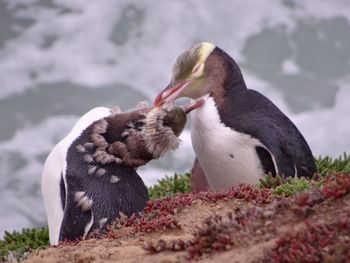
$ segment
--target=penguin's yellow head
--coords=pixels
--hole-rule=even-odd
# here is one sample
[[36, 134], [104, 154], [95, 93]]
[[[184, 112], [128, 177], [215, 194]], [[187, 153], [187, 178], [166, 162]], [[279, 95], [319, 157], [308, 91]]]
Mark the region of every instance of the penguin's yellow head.
[[210, 81], [208, 78], [210, 74], [207, 74], [208, 68], [206, 65], [207, 59], [216, 47], [214, 44], [206, 42], [201, 42], [184, 51], [177, 59], [173, 67], [172, 74], [172, 78], [170, 83], [157, 97], [154, 102], [154, 105], [158, 106], [181, 97], [186, 97], [196, 99], [210, 92]]

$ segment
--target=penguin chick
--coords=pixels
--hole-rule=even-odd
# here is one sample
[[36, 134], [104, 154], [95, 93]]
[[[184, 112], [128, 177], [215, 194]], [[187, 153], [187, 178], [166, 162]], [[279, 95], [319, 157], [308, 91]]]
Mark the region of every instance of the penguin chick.
[[152, 155], [154, 159], [160, 158], [162, 156], [168, 151], [177, 149], [181, 140], [178, 137], [184, 129], [187, 119], [186, 114], [184, 110], [178, 107], [176, 107], [170, 110], [164, 109], [160, 107], [156, 107], [147, 114], [143, 131], [144, 135], [144, 139], [146, 144], [147, 149]]
[[152, 109], [149, 109], [144, 118], [137, 119], [132, 122], [133, 126], [128, 128], [121, 134], [125, 134], [126, 138], [122, 141], [112, 142], [108, 149], [111, 154], [118, 157], [122, 160], [122, 164], [129, 167], [137, 167], [145, 164], [151, 160], [160, 158], [167, 152], [178, 148], [180, 141], [178, 137], [184, 129], [187, 119], [186, 114], [201, 104], [191, 104], [183, 106], [183, 108], [177, 107], [163, 108], [165, 107], [156, 107]]

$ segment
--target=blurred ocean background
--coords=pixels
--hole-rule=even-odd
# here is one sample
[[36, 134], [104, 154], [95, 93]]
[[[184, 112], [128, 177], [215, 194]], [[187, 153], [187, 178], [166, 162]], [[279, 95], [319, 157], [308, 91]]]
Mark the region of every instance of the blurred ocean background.
[[[263, 1], [251, 0], [239, 1], [185, 0], [171, 1], [101, 0], [97, 1], [75, 0], [0, 0], [0, 233], [6, 230], [45, 225], [46, 221], [40, 190], [40, 178], [44, 160], [54, 145], [67, 134], [78, 117], [93, 107], [119, 105], [124, 111], [132, 108], [140, 100], [153, 101], [155, 95], [167, 85], [170, 79], [171, 68], [178, 54], [194, 43], [200, 41], [214, 42], [237, 60], [243, 71], [248, 87], [262, 92], [280, 107], [298, 126], [308, 141], [315, 156], [326, 155], [336, 157], [350, 149], [350, 0], [327, 1], [313, 0], [279, 0]], [[188, 128], [182, 135], [181, 149], [161, 160], [155, 161], [138, 172], [149, 186], [165, 175], [188, 171], [192, 165], [193, 155]]]

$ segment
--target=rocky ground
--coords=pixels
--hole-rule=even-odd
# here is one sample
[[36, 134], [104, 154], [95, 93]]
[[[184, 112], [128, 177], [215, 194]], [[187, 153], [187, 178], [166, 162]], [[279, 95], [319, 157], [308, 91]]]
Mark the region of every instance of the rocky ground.
[[111, 226], [105, 234], [95, 233], [87, 240], [63, 244], [33, 253], [25, 262], [30, 263], [42, 262], [55, 263], [77, 262], [81, 263], [100, 262], [186, 262], [195, 260], [201, 262], [350, 262], [350, 174], [341, 174], [333, 173], [322, 179], [322, 185], [287, 197], [277, 195], [274, 189], [263, 188], [259, 189], [252, 186], [243, 185], [224, 192], [214, 193], [210, 192], [179, 194], [175, 196], [150, 201], [141, 216], [128, 218], [122, 217]]

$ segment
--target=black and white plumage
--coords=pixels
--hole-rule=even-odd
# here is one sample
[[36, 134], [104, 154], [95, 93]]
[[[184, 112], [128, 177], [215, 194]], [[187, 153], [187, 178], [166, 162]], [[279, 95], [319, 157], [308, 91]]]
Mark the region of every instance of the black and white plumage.
[[[53, 245], [58, 244], [61, 234], [61, 227], [64, 216], [64, 212], [67, 207], [66, 203], [68, 203], [67, 192], [66, 190], [68, 186], [66, 178], [67, 178], [67, 165], [68, 150], [74, 142], [81, 134], [86, 129], [94, 122], [102, 118], [109, 116], [111, 112], [108, 108], [100, 107], [90, 111], [80, 118], [67, 136], [56, 145], [50, 153], [45, 162], [43, 171], [41, 184], [42, 188], [42, 194], [46, 211], [49, 227], [50, 243]], [[89, 226], [88, 222], [91, 220], [91, 212], [85, 213], [81, 212], [82, 216], [86, 216], [83, 222], [83, 230], [82, 235], [84, 235], [84, 228]], [[75, 146], [74, 155], [83, 155], [86, 150], [81, 144]], [[76, 191], [72, 191], [70, 203], [74, 202], [76, 192], [84, 192], [82, 187], [77, 187]], [[88, 172], [84, 170], [84, 175]]]
[[[152, 109], [143, 107], [135, 111], [122, 113], [117, 109], [111, 109], [100, 107], [90, 111], [80, 118], [71, 131], [63, 140], [56, 145], [49, 155], [45, 163], [42, 176], [42, 191], [49, 227], [50, 243], [54, 245], [64, 240], [74, 240], [78, 238], [83, 238], [94, 229], [104, 227], [122, 213], [128, 216], [141, 211], [149, 198], [147, 188], [137, 173], [135, 168], [161, 156], [167, 151], [176, 148], [179, 143], [178, 135], [184, 128], [186, 121], [186, 112], [180, 109], [172, 109], [168, 111], [161, 108]], [[161, 142], [157, 141], [151, 133], [158, 133], [163, 136]], [[155, 147], [153, 143], [159, 146], [163, 145], [164, 151], [158, 149], [154, 152]], [[155, 116], [156, 120], [150, 122], [150, 115]], [[150, 126], [154, 127], [153, 131], [146, 129]], [[168, 124], [167, 117], [173, 122]]]
[[285, 176], [312, 176], [316, 171], [313, 155], [307, 143], [297, 128], [270, 100], [255, 90], [247, 89], [239, 67], [231, 57], [221, 49], [210, 43], [200, 43], [187, 50], [179, 56], [174, 66], [172, 80], [168, 87], [158, 95], [155, 101], [156, 106], [166, 102], [170, 102], [181, 97], [188, 97], [194, 99], [200, 98], [205, 101], [204, 105], [191, 113], [192, 124], [191, 128], [192, 144], [198, 160], [194, 171], [203, 170], [211, 190], [227, 188], [240, 183], [257, 183], [262, 176], [267, 173], [277, 174]]

